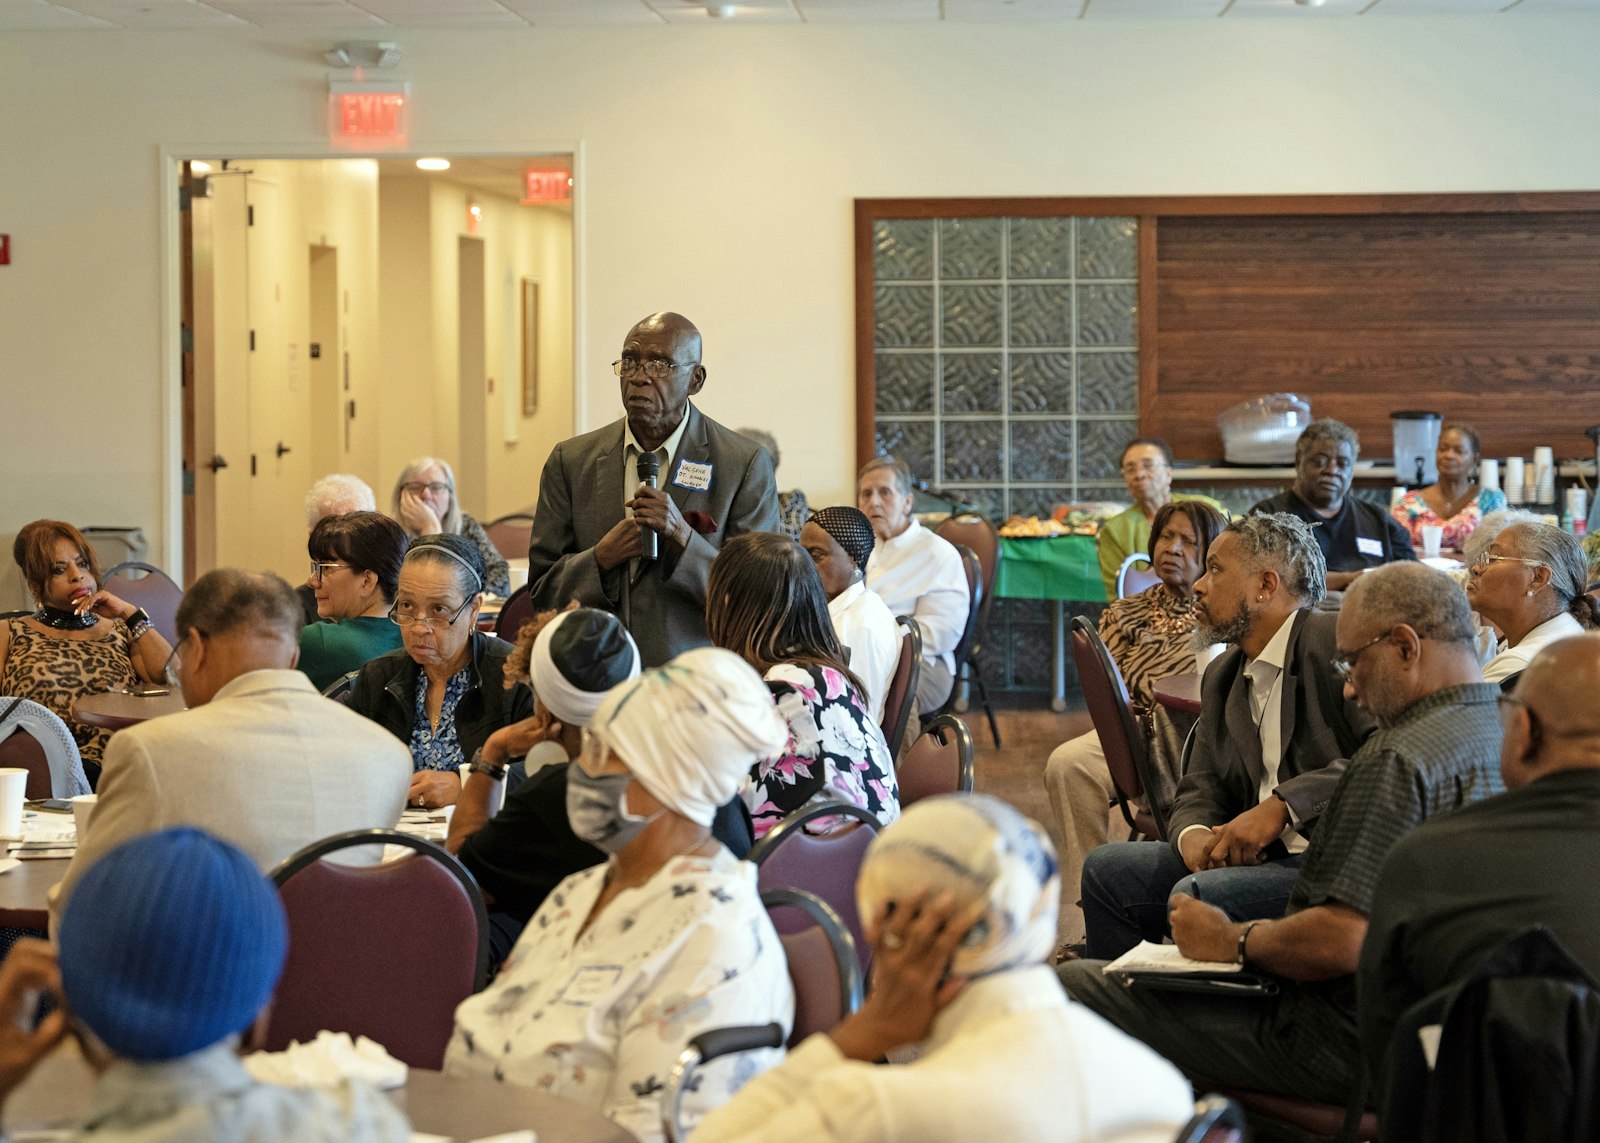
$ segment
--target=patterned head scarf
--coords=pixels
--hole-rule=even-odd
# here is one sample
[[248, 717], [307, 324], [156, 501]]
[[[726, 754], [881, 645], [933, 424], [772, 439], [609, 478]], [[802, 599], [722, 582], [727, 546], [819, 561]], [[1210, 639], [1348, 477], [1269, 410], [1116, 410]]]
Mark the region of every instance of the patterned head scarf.
[[710, 647], [692, 650], [609, 691], [589, 721], [586, 752], [608, 746], [658, 801], [701, 825], [710, 826], [717, 808], [732, 798], [756, 761], [781, 752], [788, 740], [788, 727], [778, 715], [770, 691], [756, 670], [730, 651]]
[[586, 726], [608, 690], [640, 674], [640, 656], [633, 639], [615, 615], [586, 607], [558, 614], [540, 630], [531, 650], [529, 671], [534, 692], [557, 720], [569, 726]]
[[961, 907], [987, 900], [987, 909], [958, 946], [952, 960], [952, 975], [977, 976], [1043, 963], [1056, 940], [1060, 885], [1056, 856], [1045, 830], [1003, 801], [981, 794], [954, 794], [920, 800], [875, 838], [864, 858], [857, 885], [858, 906], [870, 939], [875, 939], [889, 904], [919, 891], [952, 892]]
[[810, 519], [830, 535], [854, 561], [865, 576], [868, 559], [875, 545], [875, 536], [870, 522], [864, 514], [856, 508], [847, 506], [832, 506], [815, 511]]

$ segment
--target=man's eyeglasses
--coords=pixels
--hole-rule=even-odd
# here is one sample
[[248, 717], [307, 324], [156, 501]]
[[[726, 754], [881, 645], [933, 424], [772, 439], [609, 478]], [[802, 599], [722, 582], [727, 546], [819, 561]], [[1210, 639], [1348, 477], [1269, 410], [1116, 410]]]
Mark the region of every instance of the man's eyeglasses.
[[449, 483], [437, 482], [409, 482], [401, 486], [404, 491], [420, 497], [425, 491], [437, 495], [448, 493], [453, 491]]
[[353, 566], [344, 562], [322, 561], [313, 561], [309, 564], [310, 569], [309, 578], [320, 583], [327, 570], [337, 568], [348, 568]]
[[422, 608], [411, 602], [398, 603], [388, 612], [388, 618], [397, 625], [403, 627], [421, 626], [436, 629], [441, 629], [453, 626], [471, 603], [474, 597], [470, 596], [452, 611], [447, 604], [432, 604]]
[[178, 685], [178, 674], [181, 670], [182, 661], [178, 650], [189, 636], [186, 634], [177, 640], [162, 667], [160, 673], [160, 680], [169, 685]]
[[1516, 562], [1529, 566], [1538, 567], [1545, 566], [1542, 561], [1526, 558], [1492, 554], [1485, 552], [1479, 555], [1470, 566], [1471, 570], [1481, 573], [1486, 570], [1491, 563], [1497, 561]]
[[1366, 650], [1386, 640], [1390, 637], [1391, 632], [1386, 631], [1359, 647], [1349, 652], [1337, 654], [1330, 660], [1331, 666], [1340, 679], [1348, 679], [1361, 655]]
[[655, 358], [642, 361], [634, 357], [625, 356], [612, 363], [612, 368], [618, 377], [625, 379], [635, 376], [642, 372], [648, 378], [655, 381], [665, 380], [674, 370], [693, 367], [697, 362], [673, 362], [665, 359]]

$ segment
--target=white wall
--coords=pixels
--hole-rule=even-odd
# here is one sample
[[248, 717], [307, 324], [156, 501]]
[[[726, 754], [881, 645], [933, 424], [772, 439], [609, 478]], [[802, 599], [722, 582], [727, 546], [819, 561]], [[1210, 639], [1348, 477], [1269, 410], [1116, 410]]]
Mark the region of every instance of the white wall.
[[[666, 306], [690, 315], [706, 333], [706, 410], [728, 424], [770, 424], [784, 448], [783, 486], [802, 485], [816, 506], [848, 498], [853, 457], [852, 198], [864, 196], [1360, 192], [1590, 189], [1600, 186], [1595, 16], [1076, 23], [1043, 26], [752, 27], [396, 32], [413, 86], [415, 150], [579, 150], [577, 418], [586, 428], [610, 418], [617, 398], [607, 365], [631, 322]], [[157, 526], [163, 512], [164, 340], [159, 148], [189, 146], [200, 152], [324, 154], [325, 47], [342, 37], [110, 31], [12, 34], [0, 40], [0, 228], [13, 236], [13, 266], [0, 268], [0, 384], [12, 429], [0, 450], [0, 533], [39, 514]], [[530, 497], [542, 457], [522, 455]]]

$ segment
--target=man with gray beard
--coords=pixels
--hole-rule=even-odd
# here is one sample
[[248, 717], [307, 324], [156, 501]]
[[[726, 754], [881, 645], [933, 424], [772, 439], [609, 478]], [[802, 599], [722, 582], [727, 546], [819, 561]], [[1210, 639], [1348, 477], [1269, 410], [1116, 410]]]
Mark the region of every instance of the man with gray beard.
[[1349, 758], [1373, 729], [1373, 720], [1344, 695], [1343, 682], [1331, 663], [1336, 651], [1334, 614], [1310, 610], [1324, 597], [1325, 562], [1309, 525], [1288, 513], [1245, 517], [1226, 528], [1209, 549], [1205, 573], [1195, 585], [1200, 642], [1233, 645], [1206, 670], [1194, 748], [1169, 817], [1170, 845], [1138, 842], [1101, 846], [1084, 863], [1081, 888], [1089, 957], [1112, 960], [1144, 939], [1159, 942], [1168, 935], [1168, 897], [1177, 889], [1216, 905], [1235, 921], [1281, 916], [1297, 876], [1303, 852]]

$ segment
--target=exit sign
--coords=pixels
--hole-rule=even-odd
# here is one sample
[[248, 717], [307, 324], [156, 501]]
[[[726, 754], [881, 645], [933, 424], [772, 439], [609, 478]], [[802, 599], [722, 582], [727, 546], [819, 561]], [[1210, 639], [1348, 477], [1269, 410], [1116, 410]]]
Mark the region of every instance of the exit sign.
[[330, 139], [336, 144], [356, 148], [382, 149], [405, 144], [409, 129], [410, 107], [408, 84], [388, 82], [377, 83], [330, 81], [328, 119]]
[[572, 175], [567, 170], [525, 170], [524, 175], [525, 188], [522, 205], [571, 202]]

